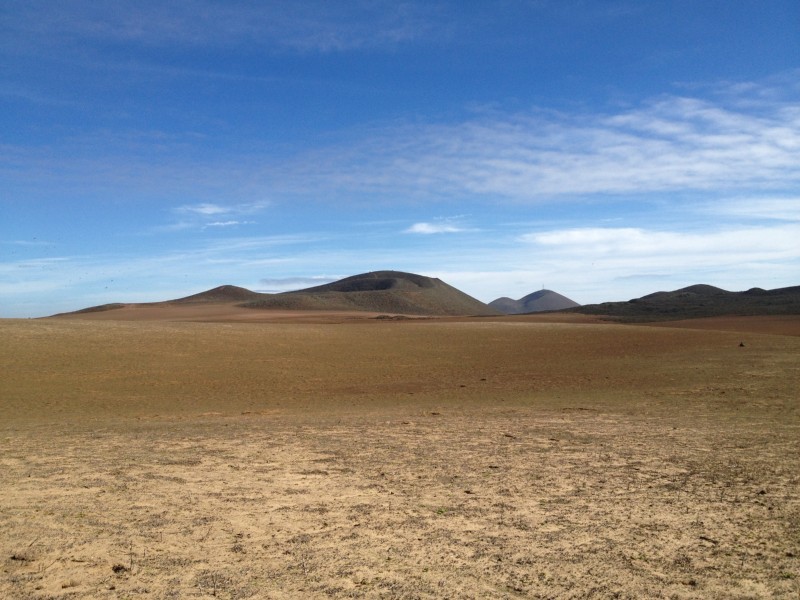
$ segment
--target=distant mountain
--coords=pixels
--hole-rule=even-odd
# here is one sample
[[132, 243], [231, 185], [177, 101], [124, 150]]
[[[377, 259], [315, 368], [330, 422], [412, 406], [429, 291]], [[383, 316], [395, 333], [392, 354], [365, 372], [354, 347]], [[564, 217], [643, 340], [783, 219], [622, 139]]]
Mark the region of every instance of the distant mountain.
[[247, 302], [242, 305], [251, 308], [278, 308], [292, 310], [350, 310], [434, 316], [483, 315], [498, 315], [496, 310], [438, 279], [396, 271], [378, 271], [353, 276], [331, 283], [297, 291], [265, 295], [258, 299]]
[[572, 308], [570, 312], [616, 317], [621, 320], [636, 321], [672, 320], [705, 317], [735, 315], [777, 315], [800, 314], [800, 286], [767, 290], [755, 288], [742, 292], [732, 292], [706, 284], [699, 284], [672, 291], [654, 293], [624, 302], [609, 302]]
[[164, 308], [197, 304], [225, 304], [254, 309], [276, 309], [298, 311], [306, 310], [325, 311], [361, 311], [426, 316], [487, 316], [501, 314], [487, 305], [438, 279], [396, 271], [378, 271], [353, 276], [331, 283], [301, 290], [274, 294], [260, 293], [232, 285], [224, 285], [196, 294], [173, 300], [135, 305], [116, 303], [88, 308], [66, 314], [70, 315], [110, 311], [135, 306], [156, 306]]
[[580, 306], [579, 304], [568, 298], [553, 291], [544, 289], [532, 293], [518, 300], [514, 300], [507, 297], [501, 297], [489, 303], [489, 306], [505, 314], [520, 314], [536, 312], [561, 310]]

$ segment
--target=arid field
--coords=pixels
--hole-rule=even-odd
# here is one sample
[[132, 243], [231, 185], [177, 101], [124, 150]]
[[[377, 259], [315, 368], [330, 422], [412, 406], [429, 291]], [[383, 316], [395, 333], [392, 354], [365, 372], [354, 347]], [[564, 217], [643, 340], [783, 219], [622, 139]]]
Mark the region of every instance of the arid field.
[[697, 599], [798, 598], [800, 594], [800, 321], [797, 317], [709, 319], [651, 326], [604, 323], [585, 316], [383, 319], [369, 315], [224, 311], [217, 306], [162, 313], [96, 313], [72, 319], [0, 320], [0, 598], [656, 598]]

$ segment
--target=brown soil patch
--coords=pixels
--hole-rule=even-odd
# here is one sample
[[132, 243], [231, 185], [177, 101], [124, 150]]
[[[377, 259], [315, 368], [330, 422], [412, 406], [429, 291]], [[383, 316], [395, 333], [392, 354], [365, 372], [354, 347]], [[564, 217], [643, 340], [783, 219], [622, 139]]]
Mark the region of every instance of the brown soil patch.
[[103, 321], [161, 321], [184, 322], [248, 322], [259, 323], [282, 322], [315, 323], [328, 323], [375, 318], [381, 314], [364, 311], [294, 310], [268, 309], [255, 309], [238, 306], [239, 302], [215, 303], [135, 304], [128, 304], [112, 310], [77, 313], [67, 313], [50, 318], [62, 320]]
[[604, 324], [537, 322], [520, 320], [350, 320], [327, 323], [222, 323], [68, 320], [0, 321], [0, 564], [0, 598], [659, 598], [796, 598], [800, 589], [800, 407], [795, 387], [800, 377], [800, 339], [789, 335]]

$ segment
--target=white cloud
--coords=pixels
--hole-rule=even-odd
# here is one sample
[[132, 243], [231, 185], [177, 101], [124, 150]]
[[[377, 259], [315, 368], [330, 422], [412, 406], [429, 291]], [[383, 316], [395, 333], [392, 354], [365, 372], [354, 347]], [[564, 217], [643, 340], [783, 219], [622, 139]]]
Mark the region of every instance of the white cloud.
[[208, 203], [203, 203], [195, 205], [184, 205], [176, 208], [176, 212], [181, 213], [192, 213], [194, 214], [208, 216], [228, 213], [233, 210], [229, 207], [224, 207], [216, 204]]
[[496, 114], [454, 125], [411, 126], [376, 132], [349, 147], [323, 149], [287, 170], [301, 186], [381, 194], [453, 198], [465, 196], [520, 201], [529, 201], [594, 194], [642, 194], [675, 191], [760, 191], [793, 189], [800, 183], [800, 110], [794, 102], [760, 102], [757, 109], [747, 110], [738, 102], [719, 103], [708, 99], [666, 96], [614, 113], [560, 113], [537, 111], [507, 115]]
[[426, 234], [450, 233], [454, 233], [466, 231], [466, 230], [452, 224], [444, 222], [440, 223], [419, 222], [412, 225], [403, 232], [407, 233]]
[[253, 220], [230, 219], [226, 220], [209, 220], [222, 215], [250, 215], [258, 213], [270, 204], [265, 201], [223, 205], [216, 203], [201, 203], [189, 205], [182, 205], [175, 208], [173, 212], [183, 216], [182, 220], [168, 225], [156, 227], [153, 231], [162, 233], [196, 229], [204, 230], [208, 228], [224, 228], [255, 224]]
[[754, 227], [695, 233], [649, 230], [638, 228], [578, 228], [527, 234], [522, 236], [522, 240], [569, 256], [579, 255], [593, 260], [606, 259], [622, 262], [629, 261], [636, 262], [646, 258], [651, 266], [657, 264], [672, 264], [676, 268], [682, 267], [686, 258], [691, 257], [695, 263], [735, 264], [743, 259], [800, 259], [800, 223], [771, 227]]
[[703, 208], [703, 212], [716, 215], [749, 219], [777, 220], [800, 222], [800, 197], [785, 197], [763, 198], [755, 197], [753, 198], [741, 198], [727, 201], [710, 203]]
[[34, 239], [35, 240], [0, 240], [0, 243], [10, 245], [28, 247], [44, 246], [51, 245], [52, 242], [38, 240]]
[[269, 206], [269, 201], [256, 201], [252, 202], [238, 203], [225, 205], [207, 202], [188, 205], [182, 205], [173, 209], [178, 213], [202, 215], [203, 216], [211, 216], [225, 214], [253, 214], [261, 211]]
[[237, 226], [242, 225], [255, 224], [255, 221], [246, 221], [231, 220], [227, 221], [218, 221], [207, 223], [203, 226], [206, 228], [211, 227], [221, 228]]
[[605, 253], [612, 252], [640, 253], [647, 252], [663, 253], [672, 251], [695, 250], [742, 248], [753, 250], [778, 247], [794, 249], [800, 257], [800, 245], [788, 243], [800, 239], [800, 225], [785, 225], [774, 227], [755, 227], [724, 230], [716, 232], [688, 233], [650, 230], [633, 227], [617, 228], [591, 227], [548, 231], [523, 235], [522, 240], [546, 246], [566, 248], [578, 248], [582, 250], [600, 250]]

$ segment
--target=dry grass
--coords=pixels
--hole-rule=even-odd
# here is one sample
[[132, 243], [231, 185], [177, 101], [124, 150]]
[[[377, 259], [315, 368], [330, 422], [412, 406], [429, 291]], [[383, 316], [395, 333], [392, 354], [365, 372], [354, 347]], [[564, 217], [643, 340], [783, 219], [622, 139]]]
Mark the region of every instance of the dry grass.
[[614, 325], [538, 323], [523, 319], [494, 320], [358, 321], [336, 324], [0, 321], [0, 399], [0, 596], [11, 598], [530, 598], [796, 598], [800, 590], [800, 408], [795, 387], [800, 377], [800, 339], [791, 336]]

